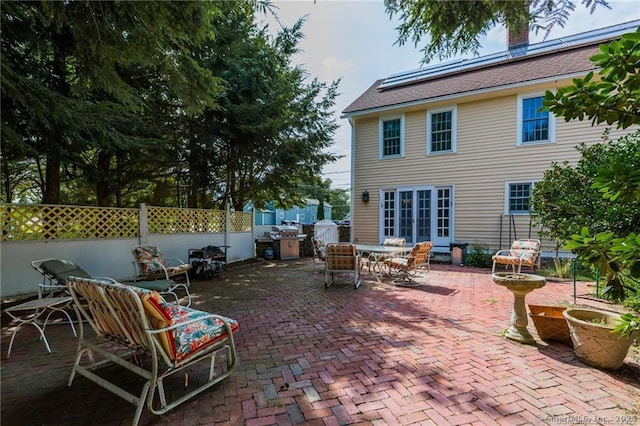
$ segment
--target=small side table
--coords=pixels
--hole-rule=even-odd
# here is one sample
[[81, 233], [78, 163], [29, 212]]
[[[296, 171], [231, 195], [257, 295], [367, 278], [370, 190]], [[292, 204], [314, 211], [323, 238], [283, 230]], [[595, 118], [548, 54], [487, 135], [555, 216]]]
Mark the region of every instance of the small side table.
[[[9, 359], [13, 343], [16, 335], [21, 326], [26, 324], [30, 324], [37, 328], [46, 347], [49, 353], [51, 353], [51, 349], [45, 335], [45, 330], [50, 317], [55, 312], [60, 312], [66, 316], [70, 324], [75, 337], [77, 337], [76, 331], [70, 316], [64, 309], [73, 299], [69, 296], [61, 297], [46, 297], [33, 300], [16, 305], [5, 309], [5, 312], [12, 318], [18, 322], [12, 334], [7, 355], [7, 359]], [[45, 312], [49, 312], [41, 326], [37, 321]]]

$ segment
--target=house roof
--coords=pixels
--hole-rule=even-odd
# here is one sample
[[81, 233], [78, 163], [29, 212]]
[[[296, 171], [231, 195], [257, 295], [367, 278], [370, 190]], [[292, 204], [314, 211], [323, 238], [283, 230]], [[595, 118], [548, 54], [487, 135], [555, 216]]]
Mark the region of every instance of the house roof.
[[[404, 74], [416, 77], [403, 77], [399, 74], [375, 82], [343, 111], [344, 116], [356, 115], [374, 110], [405, 106], [411, 104], [432, 101], [442, 98], [546, 80], [561, 76], [572, 77], [584, 74], [596, 68], [589, 58], [600, 51], [598, 45], [618, 38], [622, 33], [632, 31], [639, 25], [640, 21], [633, 21], [626, 24], [610, 27], [610, 31], [598, 30], [575, 36], [575, 43], [567, 45], [563, 40], [555, 40], [529, 46], [527, 54], [513, 57], [508, 53], [471, 60], [471, 65], [456, 67], [454, 62], [449, 68], [443, 64]], [[465, 61], [455, 61], [460, 64]]]

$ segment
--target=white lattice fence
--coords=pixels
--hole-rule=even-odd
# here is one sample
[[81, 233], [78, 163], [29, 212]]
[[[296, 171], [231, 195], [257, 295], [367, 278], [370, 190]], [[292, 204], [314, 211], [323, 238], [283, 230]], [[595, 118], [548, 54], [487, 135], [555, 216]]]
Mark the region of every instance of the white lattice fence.
[[253, 228], [252, 221], [253, 223], [253, 213], [239, 212], [233, 211], [235, 212], [231, 212], [231, 232], [251, 232]]
[[131, 209], [96, 207], [87, 207], [56, 205], [29, 205], [1, 204], [0, 209], [2, 241], [76, 239], [101, 238], [120, 238], [137, 237], [139, 233], [139, 209]]
[[225, 228], [225, 212], [218, 210], [209, 210], [157, 207], [147, 207], [148, 229], [149, 233], [157, 233], [161, 234], [172, 233], [188, 233], [211, 232], [224, 232]]

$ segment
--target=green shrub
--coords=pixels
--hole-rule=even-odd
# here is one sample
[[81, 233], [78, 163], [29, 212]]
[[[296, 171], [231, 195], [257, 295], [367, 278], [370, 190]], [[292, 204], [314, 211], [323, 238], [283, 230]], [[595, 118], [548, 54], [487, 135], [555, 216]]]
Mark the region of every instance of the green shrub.
[[484, 268], [491, 268], [493, 263], [492, 260], [492, 252], [490, 252], [487, 245], [480, 243], [473, 243], [467, 253], [466, 258], [465, 264], [469, 266], [479, 267]]

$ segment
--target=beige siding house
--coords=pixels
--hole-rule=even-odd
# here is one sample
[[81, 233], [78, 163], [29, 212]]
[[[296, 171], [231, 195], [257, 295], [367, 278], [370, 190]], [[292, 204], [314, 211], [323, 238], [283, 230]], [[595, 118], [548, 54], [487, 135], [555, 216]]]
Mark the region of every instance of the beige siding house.
[[[538, 238], [538, 231], [530, 223], [529, 198], [533, 187], [553, 162], [577, 162], [579, 155], [575, 148], [580, 142], [595, 143], [600, 139], [606, 126], [592, 126], [590, 121], [567, 122], [547, 112], [538, 112], [544, 92], [566, 86], [594, 69], [590, 57], [599, 51], [598, 46], [636, 29], [640, 21], [628, 23], [533, 45], [510, 45], [508, 51], [485, 57], [442, 64], [392, 76], [377, 81], [342, 112], [352, 126], [352, 240], [357, 243], [378, 244], [387, 236], [405, 237], [408, 242], [433, 241], [435, 252], [449, 252], [451, 242], [458, 241], [483, 244], [494, 250], [507, 247], [517, 238]], [[557, 249], [554, 241], [543, 240], [543, 251], [548, 257]], [[611, 137], [621, 136], [622, 132], [612, 131]]]

